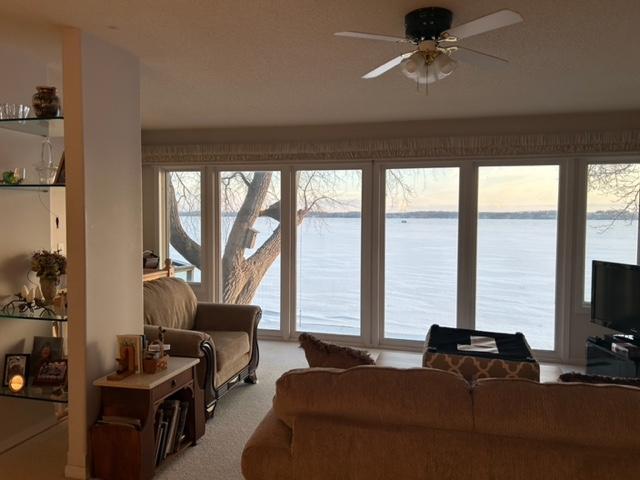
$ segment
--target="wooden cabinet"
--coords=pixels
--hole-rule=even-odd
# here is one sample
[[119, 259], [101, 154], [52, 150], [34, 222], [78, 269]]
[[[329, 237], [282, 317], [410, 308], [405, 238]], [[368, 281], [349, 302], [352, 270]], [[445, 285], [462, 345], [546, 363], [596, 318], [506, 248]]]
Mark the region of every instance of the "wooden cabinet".
[[177, 453], [181, 450], [195, 444], [204, 433], [205, 425], [203, 406], [203, 392], [197, 382], [196, 369], [199, 359], [171, 357], [168, 362], [168, 369], [152, 374], [136, 374], [119, 381], [111, 381], [104, 377], [93, 383], [101, 389], [101, 417], [121, 417], [139, 420], [139, 427], [111, 422], [97, 423], [92, 427], [91, 433], [93, 476], [105, 480], [144, 480], [152, 478], [156, 465], [156, 436], [159, 430], [157, 423], [158, 410], [168, 398], [188, 403], [188, 407], [185, 428], [185, 439]]

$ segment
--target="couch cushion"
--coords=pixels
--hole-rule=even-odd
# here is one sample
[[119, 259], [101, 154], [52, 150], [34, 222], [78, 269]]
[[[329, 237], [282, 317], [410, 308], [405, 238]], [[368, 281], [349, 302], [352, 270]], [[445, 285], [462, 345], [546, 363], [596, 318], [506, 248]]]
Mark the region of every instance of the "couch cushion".
[[307, 333], [303, 333], [299, 335], [300, 347], [303, 348], [309, 367], [321, 367], [345, 369], [361, 365], [375, 365], [375, 360], [365, 351], [346, 347], [323, 341], [312, 335]]
[[243, 476], [248, 479], [275, 480], [286, 480], [294, 478], [293, 471], [291, 445], [292, 430], [276, 417], [271, 409], [258, 426], [247, 442], [243, 450], [241, 463]]
[[193, 329], [197, 305], [197, 300], [190, 286], [185, 282], [177, 278], [167, 277], [144, 283], [143, 291], [144, 295], [144, 321], [146, 325], [162, 326], [168, 328], [185, 329], [189, 330]]
[[453, 373], [426, 368], [404, 369], [370, 366], [359, 366], [347, 370], [325, 369], [314, 369], [294, 370], [284, 374], [277, 382], [274, 403], [274, 412], [287, 425], [292, 426], [296, 417], [305, 415], [326, 416], [377, 424], [422, 426], [455, 430], [471, 430], [473, 426], [470, 386], [465, 380]]
[[219, 372], [225, 368], [225, 366], [232, 364], [237, 360], [250, 352], [249, 336], [246, 332], [240, 331], [210, 331], [206, 332], [211, 336], [215, 347], [216, 355], [216, 370]]
[[483, 379], [478, 381], [473, 391], [473, 408], [476, 430], [483, 433], [561, 442], [596, 447], [614, 447], [636, 449], [640, 448], [640, 437], [637, 433], [640, 429], [640, 389], [627, 386], [547, 383], [541, 384], [533, 381], [513, 379]]

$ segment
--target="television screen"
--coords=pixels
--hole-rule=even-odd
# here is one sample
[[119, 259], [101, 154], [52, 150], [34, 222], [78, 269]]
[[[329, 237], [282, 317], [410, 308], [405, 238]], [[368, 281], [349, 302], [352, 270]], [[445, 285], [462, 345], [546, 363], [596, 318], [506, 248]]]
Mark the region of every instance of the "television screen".
[[592, 283], [591, 316], [593, 322], [625, 334], [640, 335], [640, 266], [594, 261], [592, 272]]

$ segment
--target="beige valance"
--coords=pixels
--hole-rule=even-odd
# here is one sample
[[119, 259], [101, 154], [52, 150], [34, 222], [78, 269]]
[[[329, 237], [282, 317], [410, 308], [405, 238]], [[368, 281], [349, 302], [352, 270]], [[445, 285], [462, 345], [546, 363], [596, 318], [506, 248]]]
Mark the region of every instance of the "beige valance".
[[640, 130], [610, 132], [588, 132], [553, 134], [496, 135], [472, 136], [427, 137], [415, 138], [338, 141], [258, 143], [217, 143], [193, 145], [143, 145], [143, 163], [148, 165], [159, 164], [185, 164], [196, 165], [216, 163], [285, 163], [306, 161], [325, 162], [338, 162], [372, 160], [404, 160], [466, 158], [470, 159], [541, 156], [545, 157], [583, 155], [640, 154]]

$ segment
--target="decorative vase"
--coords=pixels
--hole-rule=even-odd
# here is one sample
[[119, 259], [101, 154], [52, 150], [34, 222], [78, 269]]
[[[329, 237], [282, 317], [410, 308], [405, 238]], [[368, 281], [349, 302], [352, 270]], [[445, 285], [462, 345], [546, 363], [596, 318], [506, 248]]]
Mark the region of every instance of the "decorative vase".
[[59, 278], [43, 276], [40, 279], [40, 286], [46, 305], [50, 305], [54, 303], [53, 302], [57, 294], [57, 286], [59, 282]]
[[46, 86], [37, 86], [36, 88], [37, 92], [33, 95], [32, 102], [36, 117], [41, 118], [50, 118], [57, 117], [60, 109], [60, 100], [56, 93], [56, 87]]

